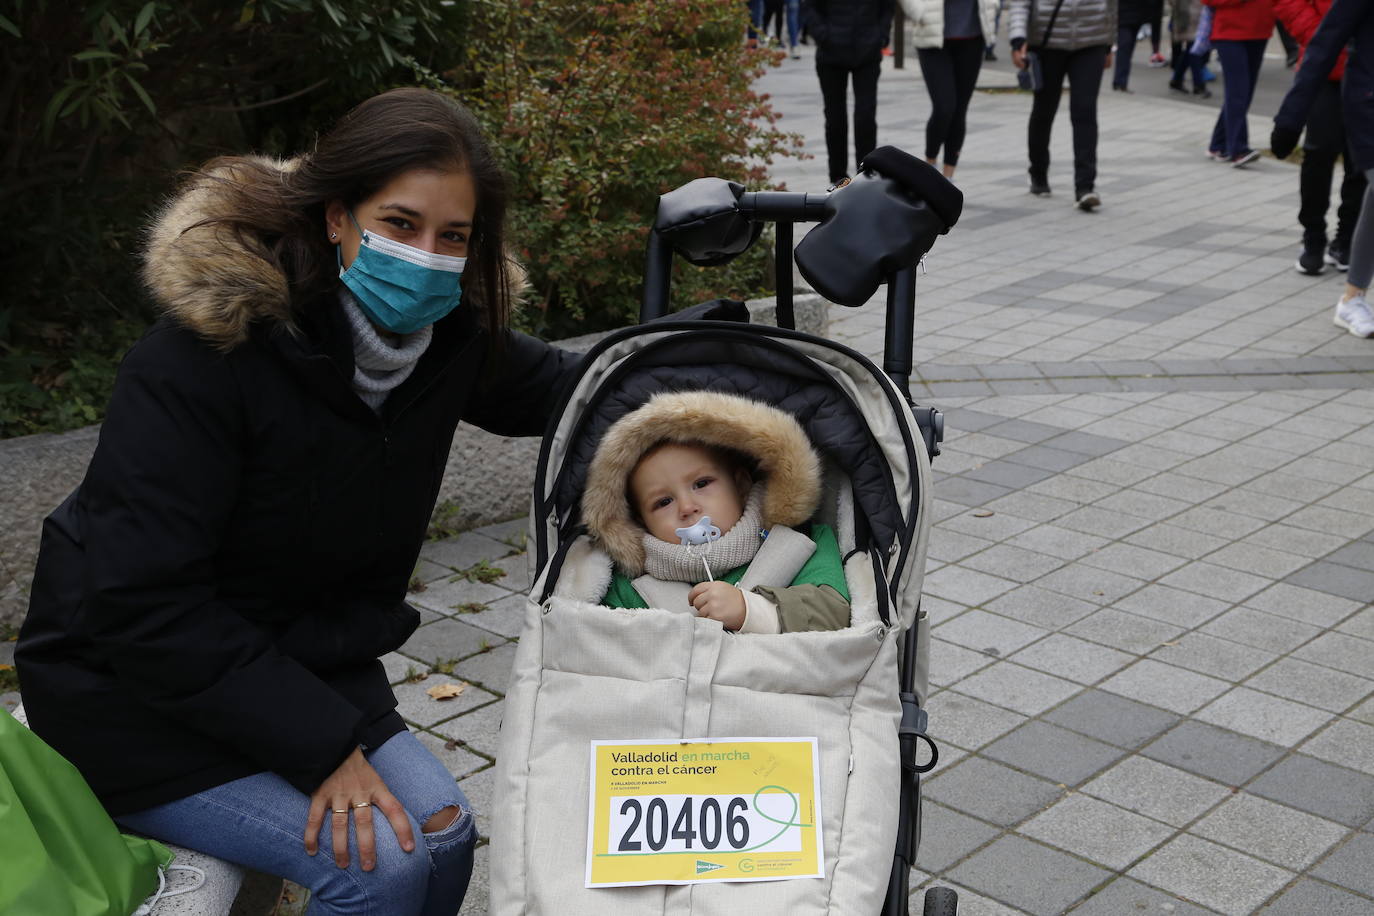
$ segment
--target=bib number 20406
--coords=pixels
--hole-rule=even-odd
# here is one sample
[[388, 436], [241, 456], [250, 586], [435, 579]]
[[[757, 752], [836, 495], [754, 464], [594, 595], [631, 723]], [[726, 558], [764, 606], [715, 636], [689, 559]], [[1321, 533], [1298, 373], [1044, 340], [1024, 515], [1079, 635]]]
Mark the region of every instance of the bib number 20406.
[[[703, 795], [623, 796], [611, 798], [609, 853], [622, 854], [709, 851], [735, 852], [746, 850], [762, 841], [773, 850], [800, 849], [799, 831], [795, 830], [795, 803], [792, 797], [767, 794], [754, 797]], [[770, 804], [780, 809], [776, 812], [769, 809]]]

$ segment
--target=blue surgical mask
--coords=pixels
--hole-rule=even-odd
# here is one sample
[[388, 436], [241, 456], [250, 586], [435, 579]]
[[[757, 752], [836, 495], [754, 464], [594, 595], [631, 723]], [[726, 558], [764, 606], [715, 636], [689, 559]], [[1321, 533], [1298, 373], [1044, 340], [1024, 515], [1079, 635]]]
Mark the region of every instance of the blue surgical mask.
[[460, 278], [465, 266], [466, 258], [431, 253], [361, 230], [351, 211], [349, 215], [363, 240], [349, 268], [343, 269], [340, 252], [340, 278], [353, 295], [363, 311], [374, 324], [396, 334], [410, 334], [446, 316], [459, 305], [462, 292]]

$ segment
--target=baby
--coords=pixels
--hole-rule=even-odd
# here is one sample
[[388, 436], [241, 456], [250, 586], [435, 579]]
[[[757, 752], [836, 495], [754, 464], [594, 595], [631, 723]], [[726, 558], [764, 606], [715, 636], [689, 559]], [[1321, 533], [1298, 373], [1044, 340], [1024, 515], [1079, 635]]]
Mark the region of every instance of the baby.
[[749, 634], [834, 629], [849, 626], [850, 609], [839, 549], [832, 529], [822, 524], [809, 525], [809, 537], [787, 526], [803, 524], [815, 510], [820, 492], [820, 463], [795, 419], [778, 409], [739, 396], [708, 392], [660, 394], [613, 425], [603, 438], [589, 470], [582, 512], [591, 534], [615, 561], [616, 571], [600, 603], [616, 607], [654, 607], [683, 610], [718, 621], [725, 629]]

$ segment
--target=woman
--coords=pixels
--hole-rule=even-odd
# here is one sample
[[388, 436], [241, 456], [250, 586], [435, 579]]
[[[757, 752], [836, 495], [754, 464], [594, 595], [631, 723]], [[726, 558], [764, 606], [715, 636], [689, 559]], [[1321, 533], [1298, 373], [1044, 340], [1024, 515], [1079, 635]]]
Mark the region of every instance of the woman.
[[406, 731], [378, 656], [401, 646], [420, 619], [403, 600], [460, 419], [507, 436], [539, 434], [573, 357], [507, 329], [515, 270], [503, 257], [504, 180], [470, 113], [427, 89], [384, 93], [357, 106], [307, 154], [287, 163], [235, 156], [209, 162], [155, 220], [143, 276], [164, 315], [128, 354], [120, 368], [99, 444], [82, 484], [45, 522], [30, 608], [15, 655], [33, 728], [79, 768], [117, 822], [130, 829], [293, 880], [311, 889], [311, 913], [453, 914], [461, 904], [472, 868], [475, 825], [466, 800], [445, 768]]
[[902, 0], [904, 12], [914, 25], [914, 40], [923, 77], [933, 107], [926, 126], [925, 159], [934, 166], [943, 147], [943, 175], [952, 178], [959, 159], [966, 131], [966, 114], [981, 66], [984, 47], [995, 38], [998, 0]]
[[1208, 156], [1215, 161], [1229, 162], [1233, 167], [1242, 168], [1258, 159], [1260, 154], [1249, 146], [1247, 120], [1268, 38], [1274, 30], [1275, 14], [1272, 0], [1202, 0], [1214, 9], [1210, 40], [1222, 66], [1224, 87], [1223, 102], [1208, 149]]
[[1303, 63], [1274, 120], [1271, 142], [1272, 152], [1282, 159], [1292, 152], [1315, 100], [1348, 43], [1350, 48], [1342, 89], [1342, 101], [1349, 153], [1368, 181], [1360, 214], [1351, 238], [1346, 285], [1334, 311], [1333, 322], [1353, 335], [1374, 338], [1374, 309], [1366, 296], [1374, 275], [1374, 6], [1365, 0], [1334, 0], [1303, 52]]
[[802, 10], [803, 23], [816, 42], [816, 67], [822, 92], [829, 179], [836, 186], [849, 177], [848, 159], [847, 88], [852, 79], [854, 99], [854, 141], [856, 166], [876, 147], [877, 127], [876, 123], [877, 85], [881, 69], [882, 49], [888, 45], [894, 11], [893, 0], [805, 0]]
[[1102, 204], [1096, 191], [1097, 103], [1103, 71], [1111, 65], [1111, 45], [1116, 33], [1117, 0], [1010, 0], [1009, 31], [1014, 66], [1024, 70], [1028, 65], [1027, 50], [1034, 50], [1040, 58], [1043, 79], [1041, 88], [1035, 91], [1028, 128], [1030, 192], [1038, 196], [1049, 196], [1048, 171], [1050, 162], [1049, 145], [1054, 117], [1058, 110], [1064, 77], [1068, 77], [1070, 89], [1070, 115], [1073, 132], [1075, 207], [1090, 212]]

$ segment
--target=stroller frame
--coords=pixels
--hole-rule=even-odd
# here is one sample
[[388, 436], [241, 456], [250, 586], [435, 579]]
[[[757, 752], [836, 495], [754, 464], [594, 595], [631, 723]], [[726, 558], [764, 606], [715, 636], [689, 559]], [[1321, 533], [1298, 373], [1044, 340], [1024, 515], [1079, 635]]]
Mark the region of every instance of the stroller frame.
[[[927, 712], [919, 706], [913, 683], [919, 637], [914, 626], [903, 633], [900, 647], [899, 688], [902, 716], [898, 734], [902, 771], [897, 842], [882, 916], [906, 916], [909, 912], [909, 878], [920, 840], [920, 777], [938, 762], [938, 748], [926, 733]], [[821, 222], [827, 215], [826, 203], [832, 192], [761, 191], [740, 193], [736, 212], [751, 222], [772, 222], [775, 228], [774, 249], [777, 324], [781, 328], [795, 330], [793, 275], [793, 227], [796, 222]], [[913, 412], [931, 460], [940, 454], [945, 418], [937, 408], [916, 406], [910, 394], [915, 316], [916, 264], [891, 272], [886, 279], [887, 287], [883, 371], [891, 378]], [[672, 242], [656, 228], [649, 233], [640, 324], [664, 318], [668, 314], [674, 249]], [[927, 916], [954, 916], [958, 896], [950, 889], [938, 888], [928, 892], [924, 908]], [[930, 755], [926, 763], [916, 763], [919, 743], [927, 745]]]

